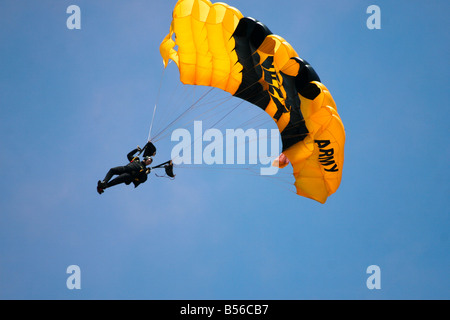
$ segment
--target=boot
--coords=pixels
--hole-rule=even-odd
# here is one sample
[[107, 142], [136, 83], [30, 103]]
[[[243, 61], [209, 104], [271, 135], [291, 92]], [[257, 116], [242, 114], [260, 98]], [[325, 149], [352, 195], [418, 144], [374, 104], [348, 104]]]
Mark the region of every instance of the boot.
[[97, 186], [97, 191], [100, 195], [101, 194], [104, 192], [105, 184], [104, 182], [99, 180]]

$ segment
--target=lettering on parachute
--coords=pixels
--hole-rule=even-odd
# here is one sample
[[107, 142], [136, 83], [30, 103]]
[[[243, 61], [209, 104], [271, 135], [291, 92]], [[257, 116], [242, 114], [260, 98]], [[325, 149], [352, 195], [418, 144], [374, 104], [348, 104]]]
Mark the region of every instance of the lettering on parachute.
[[[334, 148], [324, 149], [330, 145], [330, 140], [315, 140], [315, 143], [317, 143], [319, 148], [319, 161], [324, 167], [328, 167], [329, 168], [324, 168], [325, 171], [330, 172], [338, 172], [339, 170], [337, 165], [334, 159]], [[331, 168], [328, 166], [332, 166]]]
[[269, 85], [268, 91], [277, 108], [277, 112], [275, 114], [273, 118], [278, 121], [283, 113], [289, 112], [291, 109], [288, 99], [285, 98], [286, 94], [284, 90], [281, 86], [283, 79], [282, 75], [277, 73], [275, 68], [273, 64], [273, 56], [269, 56], [262, 64], [262, 69], [264, 76], [264, 81]]

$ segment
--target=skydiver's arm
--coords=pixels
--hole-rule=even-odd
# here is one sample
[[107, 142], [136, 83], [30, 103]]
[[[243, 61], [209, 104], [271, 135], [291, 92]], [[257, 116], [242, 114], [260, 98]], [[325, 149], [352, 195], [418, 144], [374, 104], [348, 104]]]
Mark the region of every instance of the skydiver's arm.
[[134, 157], [134, 156], [137, 152], [141, 150], [139, 147], [135, 149], [134, 149], [130, 152], [127, 154], [127, 157], [130, 162], [133, 161]]

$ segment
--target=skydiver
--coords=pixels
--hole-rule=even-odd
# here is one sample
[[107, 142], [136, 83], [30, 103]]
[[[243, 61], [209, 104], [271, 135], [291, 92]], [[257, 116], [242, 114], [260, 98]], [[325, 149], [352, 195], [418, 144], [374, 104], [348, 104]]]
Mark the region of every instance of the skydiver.
[[[97, 192], [101, 195], [104, 191], [104, 189], [123, 183], [127, 185], [133, 183], [136, 188], [139, 184], [143, 183], [147, 180], [147, 176], [150, 172], [152, 168], [147, 168], [153, 161], [152, 156], [156, 155], [156, 149], [152, 143], [148, 142], [142, 150], [139, 146], [127, 154], [127, 158], [131, 162], [124, 166], [112, 167], [101, 182], [99, 179], [97, 186]], [[137, 152], [141, 152], [145, 149], [143, 160], [141, 161], [138, 156], [134, 156]], [[117, 177], [110, 181], [110, 180], [115, 174]]]

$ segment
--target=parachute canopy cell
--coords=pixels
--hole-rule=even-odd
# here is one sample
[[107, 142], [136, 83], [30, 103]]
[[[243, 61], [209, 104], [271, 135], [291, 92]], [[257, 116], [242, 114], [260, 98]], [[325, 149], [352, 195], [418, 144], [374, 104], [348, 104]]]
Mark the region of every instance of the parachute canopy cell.
[[[281, 37], [272, 33], [266, 25], [252, 18], [243, 16], [239, 10], [224, 3], [212, 3], [207, 0], [179, 0], [175, 6], [169, 34], [165, 37], [160, 46], [160, 51], [165, 67], [171, 59], [179, 68], [181, 82], [185, 84], [217, 87], [251, 103], [265, 111], [275, 122], [279, 129], [283, 146], [281, 167], [292, 164], [297, 194], [325, 203], [328, 197], [338, 189], [341, 181], [344, 157], [345, 131], [332, 96], [309, 63], [299, 57], [297, 53], [289, 43]], [[274, 161], [276, 166], [281, 161]]]

